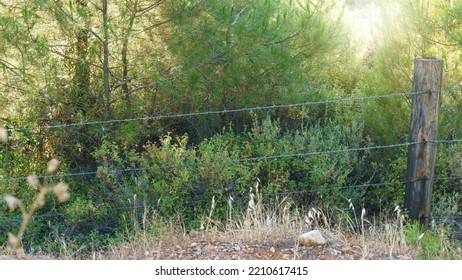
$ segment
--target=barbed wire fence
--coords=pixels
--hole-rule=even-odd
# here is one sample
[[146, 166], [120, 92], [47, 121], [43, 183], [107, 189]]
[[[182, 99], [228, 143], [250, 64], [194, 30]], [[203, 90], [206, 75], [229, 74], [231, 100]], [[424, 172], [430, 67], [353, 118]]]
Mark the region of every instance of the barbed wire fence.
[[[36, 132], [45, 130], [60, 129], [66, 129], [75, 127], [101, 125], [101, 126], [117, 123], [121, 123], [158, 120], [164, 119], [187, 118], [197, 116], [202, 116], [235, 113], [292, 108], [320, 105], [334, 104], [348, 102], [361, 102], [369, 100], [374, 100], [386, 98], [405, 97], [416, 95], [426, 94], [428, 92], [405, 92], [403, 93], [393, 93], [381, 95], [362, 96], [296, 103], [260, 106], [231, 109], [214, 110], [208, 111], [149, 116], [134, 118], [89, 121], [83, 122], [58, 124], [41, 126], [20, 127], [18, 128], [11, 127], [6, 129], [10, 134], [20, 132], [29, 131]], [[178, 169], [190, 167], [197, 167], [208, 164], [226, 164], [247, 163], [295, 158], [305, 158], [313, 156], [326, 155], [333, 155], [343, 153], [361, 152], [384, 149], [403, 148], [413, 145], [421, 144], [424, 142], [405, 142], [383, 145], [370, 146], [362, 147], [353, 147], [333, 150], [313, 151], [309, 151], [302, 153], [295, 153], [272, 155], [265, 155], [208, 162], [196, 162], [172, 165], [158, 165], [147, 167], [143, 167], [109, 170], [108, 173], [113, 174], [135, 173], [157, 169], [161, 170], [166, 169]], [[316, 188], [303, 190], [279, 192], [270, 194], [265, 194], [265, 196], [288, 196], [311, 193], [319, 193], [339, 190], [384, 187], [388, 187], [392, 185], [404, 185], [407, 181], [397, 181], [395, 182], [383, 182], [359, 184], [328, 188]], [[67, 173], [39, 176], [36, 176], [40, 179], [52, 179], [72, 177], [94, 176], [98, 175], [98, 171], [87, 171], [83, 172]], [[142, 204], [136, 204], [130, 203], [109, 209], [110, 212], [129, 211], [140, 208], [146, 207], [146, 201]], [[66, 217], [70, 214], [62, 212], [49, 212], [35, 215], [33, 219], [37, 220], [51, 218]], [[442, 139], [440, 140], [428, 140], [427, 143], [444, 144], [457, 144], [462, 143], [462, 139]], [[21, 217], [8, 217], [0, 216], [0, 220], [3, 225], [6, 218], [10, 224], [16, 225], [21, 222]], [[427, 178], [437, 181], [443, 181], [462, 180], [462, 176], [449, 176], [447, 177], [441, 177]], [[4, 183], [27, 180], [27, 175], [22, 177], [0, 178], [0, 183]], [[441, 90], [441, 92], [452, 93], [462, 91], [462, 87], [454, 87]], [[147, 205], [156, 209], [156, 202], [152, 202]], [[202, 203], [203, 199], [191, 201], [191, 203]], [[241, 197], [238, 199], [249, 199], [246, 197]]]
[[[183, 113], [163, 115], [149, 116], [134, 118], [103, 120], [83, 122], [40, 126], [29, 127], [11, 128], [6, 128], [7, 132], [34, 131], [49, 129], [69, 128], [74, 127], [96, 125], [100, 125], [116, 123], [122, 123], [136, 121], [146, 121], [166, 119], [183, 118], [198, 116], [224, 114], [255, 111], [277, 109], [300, 107], [348, 102], [361, 101], [379, 99], [403, 96], [408, 96], [424, 94], [427, 92], [406, 92], [404, 93], [393, 93], [382, 95], [377, 95], [354, 97], [334, 99], [329, 100], [311, 101], [299, 103], [282, 104], [262, 106], [249, 107], [234, 109], [210, 110], [212, 111], [197, 112]], [[452, 91], [457, 89], [447, 89]]]

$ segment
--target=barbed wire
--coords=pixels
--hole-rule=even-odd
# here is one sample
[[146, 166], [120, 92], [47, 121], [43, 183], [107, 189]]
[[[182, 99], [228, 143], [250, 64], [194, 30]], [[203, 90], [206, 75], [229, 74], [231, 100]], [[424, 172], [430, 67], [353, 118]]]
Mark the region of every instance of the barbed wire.
[[429, 140], [426, 142], [433, 143], [438, 143], [436, 144], [441, 143], [449, 144], [456, 143], [462, 143], [462, 139], [448, 139], [446, 140]]
[[462, 86], [457, 86], [459, 87], [455, 87], [445, 88], [440, 91], [442, 92], [449, 92], [458, 91], [462, 91]]
[[[417, 142], [408, 142], [385, 145], [380, 145], [365, 147], [349, 148], [334, 150], [318, 151], [314, 151], [302, 153], [283, 154], [277, 155], [259, 156], [237, 159], [233, 159], [205, 162], [197, 162], [173, 165], [159, 165], [148, 167], [143, 167], [119, 169], [104, 171], [110, 174], [144, 171], [159, 169], [175, 169], [189, 167], [197, 167], [216, 164], [239, 163], [280, 159], [287, 158], [302, 158], [312, 156], [328, 154], [333, 154], [355, 152], [361, 152], [371, 150], [405, 147], [412, 145], [422, 144], [430, 142], [431, 143], [443, 143], [447, 144], [456, 143], [462, 143], [462, 139], [453, 139], [449, 140], [432, 140]], [[97, 175], [100, 171], [87, 171], [85, 172], [55, 174], [36, 176], [39, 179], [48, 179], [69, 177], [84, 176]], [[21, 177], [0, 178], [0, 182], [21, 181], [27, 180], [28, 176]]]
[[[136, 121], [143, 121], [160, 119], [189, 117], [207, 115], [233, 113], [258, 110], [265, 110], [286, 108], [326, 104], [367, 100], [392, 97], [423, 94], [428, 92], [407, 92], [403, 93], [394, 93], [381, 95], [354, 97], [297, 103], [250, 107], [235, 109], [214, 110], [210, 111], [186, 113], [152, 116], [136, 118], [116, 119], [100, 121], [83, 122], [45, 126], [14, 128], [6, 129], [10, 132], [31, 130], [50, 129], [65, 128], [89, 125], [106, 124]], [[348, 148], [335, 150], [317, 151], [302, 153], [285, 154], [268, 156], [261, 156], [238, 159], [234, 159], [218, 161], [189, 163], [180, 165], [170, 165], [109, 170], [108, 173], [121, 173], [143, 171], [147, 171], [157, 169], [165, 169], [216, 164], [237, 163], [299, 157], [307, 157], [317, 155], [365, 151], [376, 149], [396, 148], [425, 143], [425, 142], [406, 142], [396, 144], [372, 146], [368, 147]], [[265, 194], [265, 196], [274, 196], [333, 191], [334, 190], [386, 186], [394, 184], [403, 184], [407, 182], [399, 181], [397, 182], [371, 183], [359, 185], [353, 185], [340, 187], [312, 189], [289, 192], [283, 192], [271, 194]], [[37, 176], [40, 179], [49, 179], [67, 177], [97, 175], [98, 171], [83, 172]], [[443, 143], [447, 144], [456, 143], [462, 143], [462, 139], [449, 139], [447, 140], [431, 140], [425, 141], [432, 143]], [[61, 216], [66, 216], [66, 213], [49, 212], [47, 213], [36, 215], [35, 218], [41, 218]], [[15, 178], [1, 178], [0, 182], [27, 180], [27, 177], [17, 177]], [[454, 176], [452, 177], [439, 177], [431, 178], [434, 180], [451, 180], [462, 179], [462, 176]], [[117, 211], [121, 210], [136, 209], [130, 206], [108, 209], [108, 211]], [[462, 87], [444, 89], [440, 91], [451, 91], [462, 90]]]
[[450, 180], [458, 180], [458, 179], [462, 180], [462, 176], [453, 176], [449, 177], [434, 177], [429, 179], [437, 181]]
[[[395, 182], [371, 183], [369, 183], [358, 185], [352, 185], [340, 187], [321, 188], [317, 189], [303, 190], [288, 192], [282, 192], [274, 194], [274, 196], [289, 195], [298, 194], [311, 193], [330, 192], [328, 191], [343, 190], [348, 189], [363, 188], [378, 187], [382, 186], [399, 185], [407, 183], [403, 181], [397, 181]], [[273, 196], [273, 194], [265, 194], [268, 196]]]
[[[270, 193], [266, 193], [262, 195], [263, 197], [276, 196], [287, 196], [300, 194], [315, 193], [324, 193], [332, 191], [351, 189], [360, 188], [365, 188], [380, 187], [394, 185], [402, 185], [407, 183], [407, 181], [397, 181], [393, 182], [371, 183], [356, 185], [352, 185], [336, 187], [308, 189], [296, 191], [291, 191]], [[123, 206], [108, 208], [104, 211], [112, 212], [116, 212], [128, 210], [132, 210], [139, 209], [147, 207], [158, 207], [157, 203], [141, 203], [128, 203]], [[59, 212], [48, 212], [46, 213], [33, 215], [33, 219], [40, 219], [58, 217], [65, 217], [69, 215], [69, 213]], [[453, 180], [462, 179], [462, 176], [452, 176], [450, 177], [435, 177], [430, 179], [437, 180]], [[239, 200], [250, 199], [250, 195], [242, 195], [240, 196], [233, 197], [231, 196], [225, 198], [227, 199], [232, 198], [234, 201]], [[8, 217], [2, 216], [1, 219], [5, 220], [16, 221], [20, 221], [22, 217]], [[205, 201], [205, 199], [199, 199], [189, 202], [193, 204], [197, 204]]]
[[[369, 100], [402, 96], [416, 95], [428, 93], [428, 91], [420, 91], [418, 92], [412, 92], [392, 93], [381, 95], [362, 96], [323, 100], [317, 101], [310, 101], [298, 103], [281, 104], [239, 108], [235, 109], [209, 110], [211, 111], [196, 112], [172, 114], [165, 115], [149, 116], [133, 118], [118, 119], [102, 120], [83, 122], [63, 124], [15, 128], [8, 128], [7, 132], [31, 131], [36, 130], [50, 129], [67, 128], [91, 125], [122, 123], [134, 121], [143, 121], [178, 118], [183, 118], [197, 116], [222, 114], [243, 112], [250, 111], [265, 110], [289, 108], [316, 105], [328, 104]], [[462, 91], [462, 87], [455, 87], [451, 88], [446, 88], [439, 91], [443, 92]]]
[[316, 105], [340, 103], [345, 102], [349, 102], [369, 100], [402, 96], [425, 94], [428, 91], [421, 91], [419, 92], [392, 93], [383, 95], [364, 96], [322, 100], [318, 101], [310, 101], [298, 103], [294, 103], [274, 105], [270, 105], [240, 108], [236, 109], [230, 109], [214, 110], [199, 112], [182, 113], [174, 114], [141, 117], [120, 119], [102, 120], [83, 122], [63, 124], [16, 128], [8, 128], [7, 131], [12, 132], [26, 131], [50, 129], [66, 128], [91, 125], [109, 124], [116, 123], [121, 123], [135, 121], [144, 121], [166, 119], [191, 117], [198, 116], [222, 114], [234, 113], [252, 111], [278, 109]]
[[[404, 147], [411, 145], [420, 144], [425, 142], [407, 142], [405, 143], [401, 143], [395, 144], [353, 148], [348, 148], [335, 150], [317, 151], [302, 153], [282, 154], [278, 155], [258, 156], [238, 159], [218, 160], [220, 161], [200, 162], [188, 163], [177, 165], [159, 165], [148, 167], [143, 167], [124, 169], [109, 170], [106, 172], [111, 174], [118, 173], [145, 171], [159, 169], [183, 168], [185, 167], [211, 165], [215, 164], [238, 163], [279, 159], [300, 157], [300, 158], [318, 155], [329, 154], [333, 154], [353, 152], [358, 152], [370, 150], [381, 149]], [[60, 174], [55, 174], [39, 176], [35, 176], [39, 179], [48, 179], [66, 177], [97, 175], [99, 171], [89, 171], [87, 172], [70, 173]], [[27, 176], [22, 177], [6, 178], [1, 178], [0, 182], [11, 181], [27, 180]]]
[[[279, 192], [271, 194], [263, 194], [264, 197], [273, 196], [285, 196], [297, 194], [312, 193], [320, 193], [327, 192], [335, 190], [339, 190], [353, 188], [363, 188], [383, 186], [397, 184], [402, 184], [406, 182], [386, 182], [384, 183], [371, 183], [359, 185], [353, 185], [340, 187], [322, 188], [302, 190], [298, 191], [284, 192]], [[107, 211], [112, 212], [116, 212], [126, 210], [131, 210], [138, 209], [151, 206], [157, 207], [157, 203], [145, 204], [147, 203], [139, 204], [128, 203], [124, 206], [106, 209]], [[62, 216], [66, 216], [70, 214], [62, 212], [47, 212], [49, 213], [37, 214], [32, 217], [36, 219], [48, 218]], [[233, 197], [232, 196], [225, 198], [227, 199], [231, 198], [235, 201], [236, 200], [242, 200], [249, 197], [249, 195], [241, 195], [243, 196]], [[206, 201], [204, 199], [201, 199], [190, 202], [194, 204]], [[22, 220], [18, 217], [13, 219]], [[4, 218], [8, 219], [8, 217], [1, 217]]]

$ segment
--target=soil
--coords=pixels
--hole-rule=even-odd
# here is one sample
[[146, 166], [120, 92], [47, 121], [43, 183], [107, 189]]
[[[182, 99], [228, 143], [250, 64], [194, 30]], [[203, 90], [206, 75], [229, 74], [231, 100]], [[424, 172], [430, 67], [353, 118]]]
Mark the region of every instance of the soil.
[[[364, 250], [360, 246], [347, 244], [343, 242], [329, 242], [325, 245], [321, 246], [303, 246], [296, 244], [289, 240], [283, 242], [279, 241], [275, 244], [265, 243], [237, 243], [212, 240], [192, 240], [187, 243], [183, 240], [181, 244], [164, 246], [160, 243], [156, 246], [144, 251], [139, 249], [134, 251], [130, 250], [117, 258], [128, 260], [355, 260], [366, 259], [387, 260], [391, 259], [406, 260], [413, 258], [408, 255], [396, 255], [391, 257], [383, 252], [368, 250], [367, 254], [363, 254]], [[12, 259], [45, 260], [50, 260], [57, 259], [52, 256], [39, 254], [34, 256], [28, 255], [24, 258], [13, 257], [5, 255], [0, 255], [0, 260]], [[113, 259], [102, 253], [96, 253], [91, 256], [81, 256], [77, 259]]]
[[[178, 245], [173, 248], [166, 248], [160, 251], [156, 250], [145, 252], [144, 258], [177, 260], [290, 260], [297, 259], [320, 260], [357, 260], [362, 258], [361, 249], [354, 247], [343, 247], [330, 244], [322, 246], [304, 247], [294, 247], [293, 244], [280, 244], [276, 245], [255, 243], [255, 244], [228, 243], [226, 242], [199, 240], [185, 247]], [[140, 256], [130, 256], [137, 258]]]
[[137, 254], [129, 254], [123, 257], [125, 259], [149, 259], [172, 260], [358, 260], [362, 259], [385, 260], [395, 259], [400, 260], [404, 260], [413, 259], [410, 251], [409, 254], [398, 254], [390, 256], [381, 249], [368, 249], [364, 250], [360, 244], [348, 243], [343, 238], [330, 238], [328, 244], [321, 246], [303, 246], [290, 239], [264, 243], [258, 242], [230, 242], [208, 238], [197, 238], [182, 242], [182, 244], [164, 246], [160, 242], [157, 247]]

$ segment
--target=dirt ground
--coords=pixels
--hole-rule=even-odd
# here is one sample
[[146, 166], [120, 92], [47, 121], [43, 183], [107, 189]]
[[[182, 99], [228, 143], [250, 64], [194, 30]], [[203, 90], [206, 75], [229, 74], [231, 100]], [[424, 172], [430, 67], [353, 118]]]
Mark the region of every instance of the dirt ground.
[[121, 259], [182, 260], [358, 260], [362, 259], [383, 260], [408, 260], [413, 259], [414, 252], [410, 250], [405, 252], [386, 252], [383, 246], [371, 244], [362, 245], [360, 240], [355, 239], [349, 240], [342, 236], [336, 236], [332, 235], [325, 237], [328, 241], [326, 245], [320, 246], [303, 246], [298, 242], [297, 238], [290, 237], [280, 238], [274, 241], [266, 240], [266, 242], [246, 241], [228, 241], [233, 238], [222, 237], [215, 235], [196, 236], [190, 237], [174, 242], [170, 240], [163, 241], [159, 240], [155, 245], [147, 246], [143, 248], [127, 248], [110, 257], [113, 258]]

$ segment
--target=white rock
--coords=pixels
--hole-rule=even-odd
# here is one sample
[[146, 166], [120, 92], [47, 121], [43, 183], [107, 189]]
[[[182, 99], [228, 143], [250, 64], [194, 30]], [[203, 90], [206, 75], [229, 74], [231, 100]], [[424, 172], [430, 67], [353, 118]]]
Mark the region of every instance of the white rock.
[[324, 245], [328, 242], [327, 241], [322, 235], [320, 231], [316, 230], [312, 230], [312, 231], [305, 233], [299, 236], [299, 240], [302, 245], [307, 246], [319, 246]]

